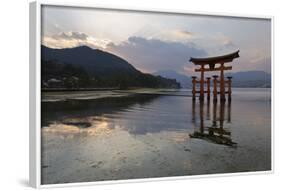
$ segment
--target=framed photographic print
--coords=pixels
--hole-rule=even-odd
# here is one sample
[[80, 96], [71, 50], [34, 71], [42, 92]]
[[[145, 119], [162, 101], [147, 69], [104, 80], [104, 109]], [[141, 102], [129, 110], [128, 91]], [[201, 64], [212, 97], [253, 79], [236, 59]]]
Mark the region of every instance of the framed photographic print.
[[250, 174], [272, 172], [273, 167], [272, 154], [272, 61], [272, 29], [273, 21], [272, 17], [217, 14], [206, 14], [180, 11], [146, 10], [135, 10], [123, 8], [91, 6], [80, 4], [63, 4], [42, 2], [30, 3], [30, 182], [33, 187], [63, 186], [77, 184], [88, 184], [167, 179], [183, 179], [195, 177]]

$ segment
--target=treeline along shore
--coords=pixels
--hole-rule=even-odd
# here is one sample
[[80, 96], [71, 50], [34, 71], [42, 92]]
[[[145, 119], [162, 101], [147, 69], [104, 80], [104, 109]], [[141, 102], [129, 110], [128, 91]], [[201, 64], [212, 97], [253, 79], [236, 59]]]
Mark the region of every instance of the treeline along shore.
[[58, 92], [73, 91], [105, 91], [118, 90], [121, 88], [41, 88], [41, 91], [44, 92]]

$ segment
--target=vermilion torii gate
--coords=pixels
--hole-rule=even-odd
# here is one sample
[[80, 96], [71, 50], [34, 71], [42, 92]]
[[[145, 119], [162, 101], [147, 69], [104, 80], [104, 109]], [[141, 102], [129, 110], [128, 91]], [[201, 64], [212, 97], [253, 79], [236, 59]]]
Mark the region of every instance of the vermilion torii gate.
[[[225, 55], [221, 56], [204, 58], [195, 58], [191, 57], [189, 61], [195, 63], [193, 64], [198, 65], [201, 67], [197, 69], [195, 69], [195, 72], [201, 72], [201, 76], [200, 81], [197, 81], [195, 76], [192, 77], [193, 88], [192, 92], [193, 96], [193, 99], [195, 99], [196, 92], [200, 94], [199, 98], [200, 100], [204, 100], [204, 93], [207, 93], [207, 98], [209, 101], [210, 97], [210, 77], [207, 77], [207, 80], [204, 79], [204, 72], [216, 71], [220, 71], [220, 78], [218, 81], [218, 76], [216, 75], [213, 76], [213, 82], [214, 82], [213, 86], [214, 90], [213, 91], [213, 97], [215, 102], [217, 99], [217, 95], [219, 92], [220, 96], [220, 100], [225, 102], [225, 95], [227, 92], [229, 100], [231, 100], [231, 77], [227, 77], [229, 81], [225, 81], [224, 76], [224, 71], [227, 70], [232, 70], [232, 66], [226, 66], [223, 64], [230, 62], [234, 59], [239, 57], [239, 49], [238, 51]], [[200, 83], [200, 91], [196, 91], [196, 83]], [[228, 84], [228, 89], [229, 90], [225, 91], [225, 82], [229, 83]], [[217, 91], [217, 83], [221, 84], [220, 85], [220, 91]], [[207, 89], [205, 92], [204, 85], [206, 82], [207, 84]], [[216, 65], [220, 65], [217, 68]], [[207, 68], [204, 66], [208, 66]]]

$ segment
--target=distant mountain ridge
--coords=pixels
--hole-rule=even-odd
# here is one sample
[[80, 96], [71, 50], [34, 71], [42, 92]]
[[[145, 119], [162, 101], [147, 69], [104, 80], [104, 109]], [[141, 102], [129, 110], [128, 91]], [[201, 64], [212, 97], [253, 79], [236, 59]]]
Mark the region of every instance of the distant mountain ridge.
[[90, 87], [94, 88], [107, 87], [114, 87], [121, 88], [138, 87], [161, 88], [180, 88], [180, 84], [176, 80], [163, 78], [159, 76], [157, 77], [150, 74], [143, 73], [135, 68], [125, 60], [113, 54], [103, 51], [85, 46], [81, 46], [72, 48], [58, 49], [54, 49], [41, 45], [42, 79], [42, 83], [46, 88], [50, 88], [54, 87], [59, 88], [71, 88]]
[[259, 88], [257, 87], [266, 88], [271, 87], [271, 76], [270, 74], [263, 71], [243, 71], [239, 72], [231, 73], [226, 73], [225, 76], [232, 76], [233, 78], [232, 86], [235, 87], [245, 87]]
[[[266, 88], [271, 87], [271, 76], [270, 74], [263, 71], [242, 71], [240, 72], [227, 73], [226, 72], [225, 77], [229, 76], [233, 77], [232, 81], [232, 85], [233, 87], [250, 88], [250, 87], [255, 88], [261, 87], [262, 88]], [[163, 71], [158, 71], [154, 73], [153, 74], [157, 76], [161, 76], [172, 79], [176, 79], [179, 83], [180, 82], [182, 87], [185, 88], [192, 88], [191, 76], [183, 75], [171, 70], [161, 70]]]
[[166, 78], [175, 79], [180, 83], [182, 88], [192, 88], [191, 79], [191, 77], [181, 74], [178, 73], [178, 72], [171, 70], [160, 70], [162, 71], [158, 71], [152, 74], [156, 76], [161, 76]]

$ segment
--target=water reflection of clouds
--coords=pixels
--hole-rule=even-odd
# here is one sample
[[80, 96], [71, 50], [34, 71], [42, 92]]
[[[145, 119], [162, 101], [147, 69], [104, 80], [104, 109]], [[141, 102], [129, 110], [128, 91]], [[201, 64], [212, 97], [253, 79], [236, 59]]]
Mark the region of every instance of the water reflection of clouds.
[[[48, 127], [43, 127], [42, 131], [44, 135], [52, 134], [53, 135], [57, 135], [64, 139], [78, 137], [104, 137], [111, 134], [114, 131], [123, 131], [129, 134], [134, 135], [142, 135], [151, 136], [156, 135], [174, 143], [179, 143], [187, 141], [190, 137], [186, 130], [181, 130], [177, 129], [171, 130], [162, 130], [166, 128], [157, 128], [154, 130], [150, 130], [151, 128], [156, 126], [149, 127], [149, 124], [146, 128], [146, 123], [144, 123], [140, 126], [132, 121], [121, 119], [123, 118], [117, 118], [113, 120], [103, 116], [90, 116], [92, 117], [70, 118], [66, 118], [60, 122], [53, 123], [48, 125]], [[90, 125], [87, 127], [82, 127], [80, 126], [88, 124]]]
[[54, 103], [50, 103], [45, 105], [46, 110], [43, 116], [44, 120], [42, 123], [43, 126], [50, 126], [50, 124], [61, 123], [69, 125], [73, 125], [77, 127], [85, 130], [84, 128], [95, 126], [104, 121], [108, 122], [108, 127], [113, 129], [117, 127], [134, 135], [144, 135], [148, 133], [158, 133], [162, 131], [176, 131], [187, 130], [191, 131], [192, 129], [189, 119], [190, 112], [188, 112], [188, 108], [191, 102], [188, 98], [180, 97], [171, 97], [145, 96], [137, 96], [115, 99], [94, 100], [82, 101], [74, 101]]
[[131, 96], [121, 97], [114, 97], [97, 99], [79, 100], [73, 100], [75, 99], [65, 101], [53, 102], [42, 102], [41, 106], [42, 112], [42, 126], [48, 126], [50, 123], [59, 122], [63, 119], [68, 118], [75, 118], [77, 117], [82, 118], [82, 117], [86, 118], [95, 116], [99, 117], [104, 116], [107, 114], [114, 116], [120, 112], [123, 113], [129, 108], [135, 105], [140, 105], [144, 106], [144, 105], [149, 103], [159, 96]]
[[[64, 138], [72, 138], [76, 136], [96, 136], [94, 137], [108, 135], [112, 132], [113, 129], [110, 126], [106, 119], [102, 118], [103, 119], [94, 120], [90, 121], [90, 126], [88, 127], [82, 128], [77, 125], [74, 124], [76, 123], [80, 123], [85, 121], [85, 117], [81, 120], [72, 118], [71, 120], [73, 124], [68, 120], [65, 122], [68, 124], [62, 123], [55, 123], [51, 124], [47, 127], [42, 128], [42, 132], [47, 135], [48, 134], [53, 134], [58, 135]], [[88, 121], [91, 118], [87, 118]]]

